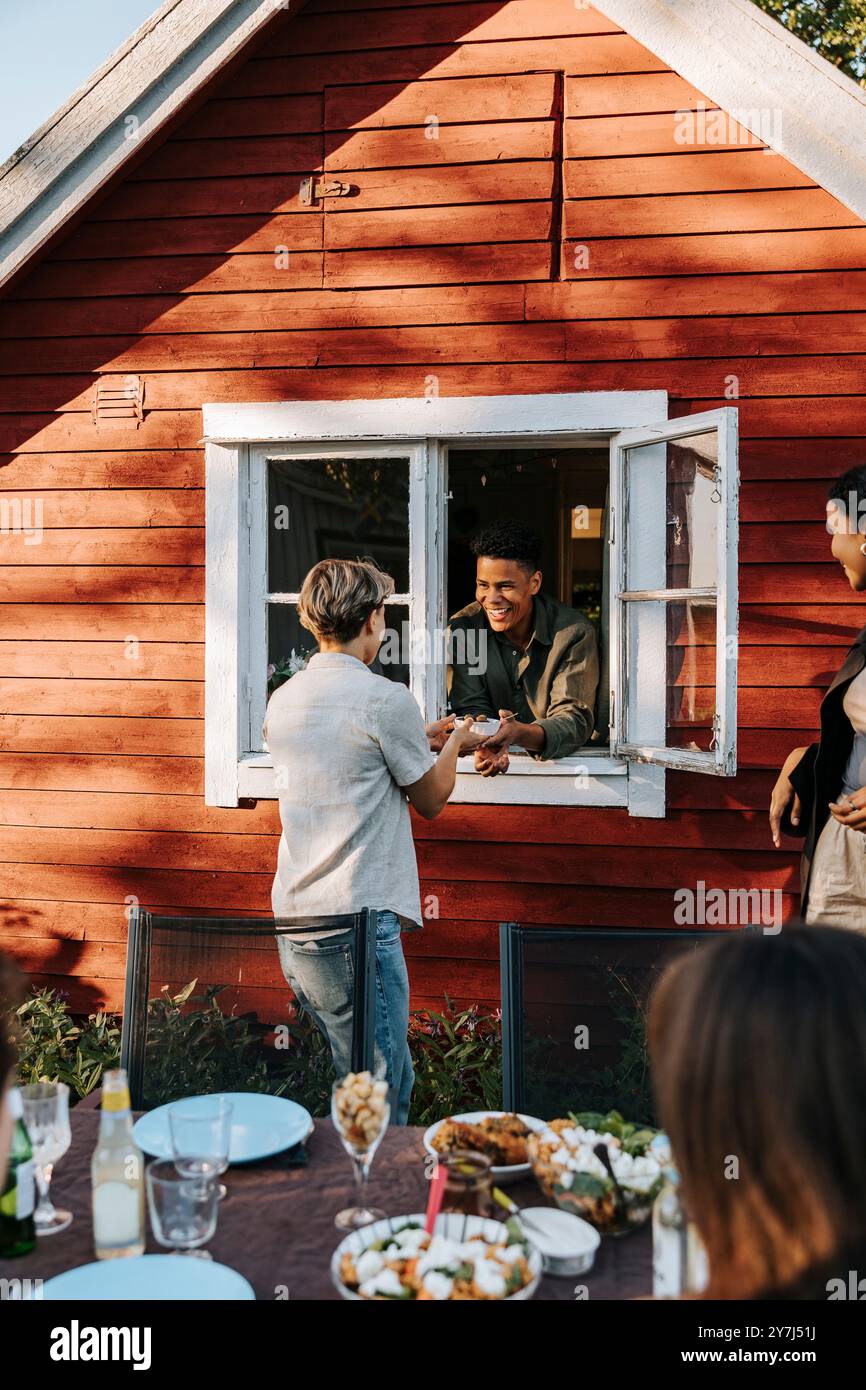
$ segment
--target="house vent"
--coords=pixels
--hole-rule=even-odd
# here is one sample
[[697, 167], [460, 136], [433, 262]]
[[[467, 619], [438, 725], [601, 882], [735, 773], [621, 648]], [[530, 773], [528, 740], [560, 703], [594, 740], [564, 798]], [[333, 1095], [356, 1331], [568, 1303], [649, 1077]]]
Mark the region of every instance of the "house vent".
[[92, 409], [92, 421], [94, 425], [106, 424], [136, 428], [142, 423], [145, 386], [144, 380], [136, 375], [106, 376], [99, 379], [94, 386]]

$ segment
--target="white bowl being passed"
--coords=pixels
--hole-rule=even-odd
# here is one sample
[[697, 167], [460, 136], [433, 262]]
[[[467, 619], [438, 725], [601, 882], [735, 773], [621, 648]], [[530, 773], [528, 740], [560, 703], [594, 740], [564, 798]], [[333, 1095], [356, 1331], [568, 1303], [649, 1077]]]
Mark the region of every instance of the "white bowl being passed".
[[501, 725], [501, 720], [497, 718], [484, 718], [486, 719], [475, 720], [471, 725], [471, 732], [482, 735], [486, 737], [492, 737], [497, 733]]
[[[331, 1260], [331, 1275], [333, 1284], [343, 1298], [352, 1301], [370, 1301], [343, 1283], [340, 1273], [344, 1252], [357, 1256], [377, 1241], [395, 1233], [408, 1225], [424, 1227], [426, 1219], [424, 1213], [399, 1217], [388, 1217], [348, 1234], [336, 1249]], [[436, 1220], [435, 1233], [461, 1242], [479, 1234], [489, 1243], [508, 1243], [509, 1239], [504, 1224], [493, 1219], [459, 1213], [442, 1213]], [[526, 1301], [533, 1297], [540, 1281], [542, 1270], [542, 1258], [527, 1230], [526, 1235], [531, 1247], [527, 1257], [531, 1278], [529, 1283], [502, 1301]]]
[[592, 1268], [601, 1240], [599, 1233], [592, 1225], [577, 1216], [554, 1207], [523, 1208], [517, 1218], [527, 1237], [541, 1255], [544, 1272], [556, 1276], [570, 1277], [588, 1272]]

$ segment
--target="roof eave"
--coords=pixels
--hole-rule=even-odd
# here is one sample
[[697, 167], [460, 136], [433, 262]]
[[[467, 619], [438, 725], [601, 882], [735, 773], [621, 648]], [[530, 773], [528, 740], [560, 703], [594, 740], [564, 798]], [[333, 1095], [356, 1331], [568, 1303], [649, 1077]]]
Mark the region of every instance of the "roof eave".
[[866, 94], [860, 86], [761, 10], [750, 0], [595, 0], [598, 8], [701, 92], [861, 218], [866, 220]]
[[0, 168], [0, 287], [7, 283], [101, 189], [218, 74], [271, 23], [302, 6], [295, 0], [170, 0], [119, 49], [75, 95]]

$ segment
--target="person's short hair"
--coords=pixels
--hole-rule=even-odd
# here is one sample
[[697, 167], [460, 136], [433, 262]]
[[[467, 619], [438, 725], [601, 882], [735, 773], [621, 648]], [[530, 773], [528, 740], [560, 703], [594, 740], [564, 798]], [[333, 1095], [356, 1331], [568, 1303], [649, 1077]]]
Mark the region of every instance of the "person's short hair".
[[23, 980], [16, 966], [8, 957], [0, 953], [0, 1098], [11, 1078], [18, 1059], [17, 1044], [17, 1025], [16, 1012], [22, 1000], [23, 994]]
[[330, 559], [318, 562], [308, 573], [303, 583], [298, 602], [298, 615], [302, 625], [318, 639], [329, 638], [346, 643], [357, 637], [368, 618], [394, 590], [394, 579], [380, 569], [372, 559], [361, 558], [357, 560]]
[[521, 522], [514, 520], [502, 520], [490, 524], [475, 536], [470, 545], [471, 552], [477, 557], [514, 560], [533, 574], [540, 569], [542, 543], [537, 534]]
[[828, 488], [827, 501], [835, 503], [838, 510], [847, 517], [848, 530], [852, 533], [858, 530], [861, 534], [866, 533], [866, 466], [861, 465], [850, 469], [838, 477]]

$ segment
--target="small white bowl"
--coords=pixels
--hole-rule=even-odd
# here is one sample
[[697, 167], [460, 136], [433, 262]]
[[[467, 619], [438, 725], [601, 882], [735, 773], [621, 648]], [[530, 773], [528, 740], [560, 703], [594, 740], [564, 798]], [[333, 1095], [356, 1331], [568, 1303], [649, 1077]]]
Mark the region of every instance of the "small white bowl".
[[501, 720], [497, 718], [487, 718], [474, 721], [471, 726], [471, 731], [476, 734], [492, 737], [498, 732], [501, 725]]
[[544, 1272], [554, 1276], [570, 1277], [588, 1272], [592, 1267], [602, 1238], [594, 1227], [577, 1216], [554, 1207], [523, 1208], [517, 1218], [527, 1217], [526, 1223], [521, 1222], [525, 1234], [541, 1255]]

